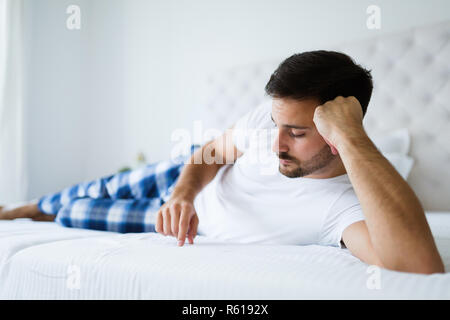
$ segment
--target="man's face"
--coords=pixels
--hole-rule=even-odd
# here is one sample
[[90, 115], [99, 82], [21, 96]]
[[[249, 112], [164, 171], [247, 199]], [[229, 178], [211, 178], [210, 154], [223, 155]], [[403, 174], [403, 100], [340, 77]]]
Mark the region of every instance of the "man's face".
[[300, 101], [288, 98], [274, 98], [272, 104], [272, 118], [278, 130], [277, 136], [274, 142], [272, 150], [280, 157], [279, 171], [284, 175], [291, 178], [308, 176], [321, 173], [329, 169], [329, 165], [333, 163], [338, 156], [332, 154], [331, 150], [317, 130], [313, 121], [313, 117], [315, 109], [319, 104], [318, 100], [310, 99]]

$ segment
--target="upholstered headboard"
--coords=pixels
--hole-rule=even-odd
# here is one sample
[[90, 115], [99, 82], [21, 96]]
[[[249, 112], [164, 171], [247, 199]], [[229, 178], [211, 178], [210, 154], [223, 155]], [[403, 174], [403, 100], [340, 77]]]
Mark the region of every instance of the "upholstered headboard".
[[[430, 26], [419, 27], [394, 34], [375, 37], [362, 41], [322, 49], [341, 51], [351, 56], [358, 63], [372, 71], [374, 82], [374, 92], [363, 123], [369, 136], [382, 134], [398, 128], [408, 127], [411, 138], [410, 154], [415, 162], [407, 181], [415, 191], [426, 210], [441, 210], [450, 211], [450, 81], [449, 77], [450, 61], [450, 21]], [[264, 96], [264, 87], [273, 71], [286, 56], [276, 61], [267, 61], [216, 72], [207, 78], [204, 98], [206, 110], [203, 120], [212, 128], [225, 129], [235, 122], [239, 117], [268, 97]]]

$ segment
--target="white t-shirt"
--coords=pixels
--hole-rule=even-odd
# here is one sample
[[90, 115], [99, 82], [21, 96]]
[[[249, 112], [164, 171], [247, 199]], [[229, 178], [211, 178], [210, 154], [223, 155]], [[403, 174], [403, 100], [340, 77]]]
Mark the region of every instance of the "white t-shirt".
[[255, 129], [275, 130], [271, 120], [271, 102], [267, 101], [249, 112], [236, 122], [233, 131], [233, 141], [236, 147], [244, 153], [234, 164], [227, 164], [221, 168], [214, 179], [197, 195], [194, 204], [199, 220], [198, 233], [230, 242], [299, 245], [317, 244], [342, 247], [340, 242], [344, 229], [351, 224], [364, 219], [360, 204], [351, 184], [347, 174], [327, 179], [297, 178], [288, 178], [279, 172], [279, 159], [271, 149], [271, 143], [265, 135], [256, 133]]

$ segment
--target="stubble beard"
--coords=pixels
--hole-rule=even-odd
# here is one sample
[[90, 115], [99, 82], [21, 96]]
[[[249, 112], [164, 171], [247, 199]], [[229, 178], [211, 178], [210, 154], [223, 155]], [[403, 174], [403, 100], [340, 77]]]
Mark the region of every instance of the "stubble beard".
[[330, 165], [333, 160], [336, 159], [337, 155], [333, 155], [329, 146], [325, 145], [319, 152], [310, 159], [306, 161], [300, 162], [296, 159], [289, 158], [285, 157], [281, 154], [279, 155], [280, 159], [284, 159], [293, 161], [288, 165], [290, 166], [279, 165], [279, 169], [280, 173], [290, 178], [296, 178], [300, 177], [307, 176]]

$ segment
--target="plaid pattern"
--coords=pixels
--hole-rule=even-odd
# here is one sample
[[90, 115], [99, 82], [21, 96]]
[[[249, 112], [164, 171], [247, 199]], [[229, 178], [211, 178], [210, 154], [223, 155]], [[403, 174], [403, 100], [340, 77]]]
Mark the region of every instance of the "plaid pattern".
[[[93, 181], [80, 183], [67, 188], [57, 193], [47, 195], [39, 199], [38, 204], [40, 211], [47, 214], [56, 214], [56, 222], [66, 227], [82, 228], [125, 233], [132, 232], [155, 232], [155, 226], [156, 214], [161, 206], [169, 199], [185, 162], [191, 155], [187, 156], [180, 156], [174, 160], [156, 162], [141, 168], [100, 178]], [[190, 152], [192, 154], [201, 145], [191, 145]]]

